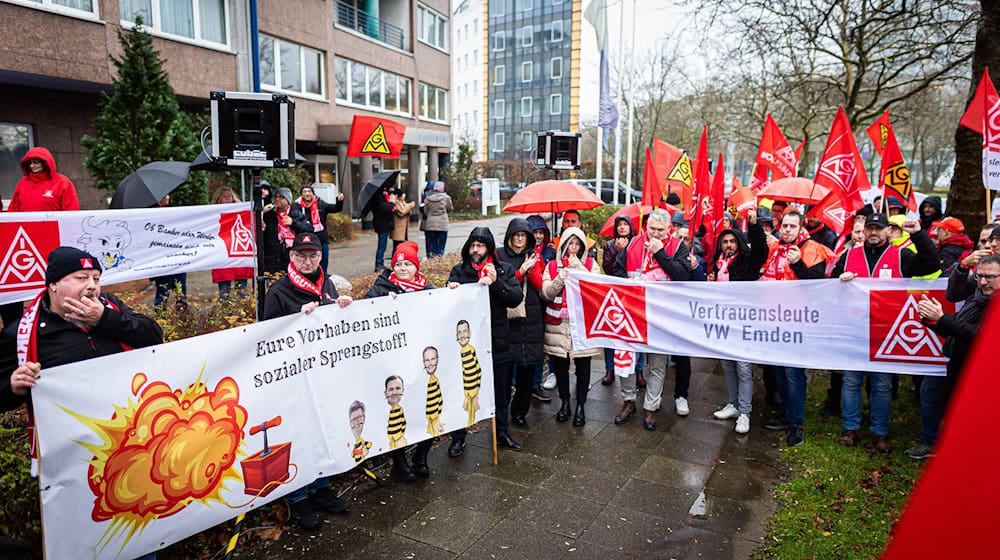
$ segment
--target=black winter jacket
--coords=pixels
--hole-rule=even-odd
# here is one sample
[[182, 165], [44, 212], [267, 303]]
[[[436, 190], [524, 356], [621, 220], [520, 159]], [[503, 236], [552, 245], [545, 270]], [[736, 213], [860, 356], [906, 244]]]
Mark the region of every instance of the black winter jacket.
[[[270, 273], [280, 273], [286, 271], [289, 263], [289, 257], [287, 247], [278, 237], [277, 211], [271, 210], [263, 213], [263, 221], [264, 227], [262, 248], [264, 252], [264, 271]], [[298, 206], [293, 204], [288, 211], [293, 223], [289, 226], [295, 234], [314, 231], [309, 221]]]
[[[262, 320], [266, 320], [294, 314], [300, 312], [303, 304], [317, 301], [320, 305], [327, 305], [335, 303], [339, 295], [332, 281], [327, 277], [323, 285], [322, 291], [323, 295], [322, 300], [313, 294], [296, 288], [286, 275], [270, 286], [265, 296], [264, 309]], [[318, 269], [311, 280], [318, 279]]]
[[[668, 255], [665, 247], [654, 253], [653, 257], [659, 265], [669, 276], [674, 281], [688, 281], [691, 273], [690, 264], [688, 258], [690, 252], [684, 244], [679, 243], [675, 255]], [[627, 264], [628, 247], [619, 253], [614, 264], [613, 275], [625, 278], [628, 277]], [[633, 237], [629, 245], [637, 242], [638, 237]]]
[[[532, 365], [541, 363], [544, 358], [543, 344], [544, 340], [544, 305], [536, 288], [525, 278], [521, 283], [524, 295], [525, 318], [509, 319], [509, 340], [511, 348], [511, 362], [518, 365]], [[534, 252], [535, 241], [527, 220], [515, 217], [508, 226], [503, 247], [497, 252], [501, 261], [507, 263], [514, 274], [522, 266], [527, 255]], [[527, 232], [528, 244], [522, 253], [515, 253], [510, 247], [510, 241], [513, 234], [518, 232]]]
[[[403, 289], [390, 281], [389, 276], [393, 272], [385, 268], [376, 279], [373, 285], [363, 298], [368, 299], [386, 296], [392, 293], [398, 294], [405, 293]], [[433, 283], [428, 282], [424, 290], [434, 289]]]
[[[742, 231], [737, 228], [724, 230], [718, 237], [719, 242], [727, 233], [735, 236], [738, 246], [737, 254], [729, 266], [729, 281], [757, 281], [761, 275], [761, 269], [766, 261], [769, 253], [769, 249], [763, 227], [759, 224], [749, 224], [747, 233], [750, 237], [749, 242]], [[721, 243], [717, 242], [717, 249], [713, 264], [718, 262], [721, 255]]]
[[376, 193], [370, 203], [370, 207], [372, 214], [372, 222], [373, 228], [376, 233], [387, 233], [392, 231], [394, 226], [394, 205], [386, 200], [384, 196], [380, 193]]
[[611, 239], [605, 243], [602, 261], [602, 269], [605, 274], [610, 275], [614, 275], [614, 266], [620, 252], [617, 248], [615, 242], [620, 237], [618, 234], [618, 225], [623, 222], [627, 224], [629, 228], [629, 233], [626, 238], [629, 242], [635, 235], [635, 233], [631, 219], [626, 216], [620, 216], [614, 220], [614, 231]]
[[949, 393], [963, 369], [969, 352], [977, 334], [990, 301], [978, 288], [975, 293], [968, 298], [961, 310], [954, 315], [946, 314], [934, 324], [928, 324], [929, 328], [939, 335], [947, 338], [943, 347], [944, 354], [950, 358], [947, 366], [948, 388]]
[[[328, 203], [318, 197], [316, 198], [319, 214], [320, 224], [322, 228], [316, 232], [314, 227], [309, 230], [314, 231], [320, 239], [321, 244], [326, 244], [329, 240], [329, 234], [327, 230], [327, 218], [329, 214], [341, 212], [343, 205], [343, 201], [338, 201], [334, 204]], [[311, 212], [302, 207], [298, 203], [294, 203], [292, 208], [297, 208], [303, 215], [307, 222], [311, 223]]]
[[461, 250], [462, 261], [451, 269], [448, 280], [449, 283], [470, 284], [479, 282], [478, 274], [472, 265], [469, 249], [472, 242], [477, 241], [487, 245], [489, 255], [493, 255], [493, 262], [497, 272], [497, 279], [489, 288], [491, 315], [493, 363], [502, 364], [511, 362], [511, 348], [509, 338], [509, 323], [507, 317], [507, 309], [518, 307], [523, 297], [521, 285], [517, 282], [514, 271], [509, 264], [500, 260], [497, 255], [494, 238], [488, 227], [475, 227]]
[[[47, 296], [39, 309], [36, 337], [38, 360], [43, 369], [79, 362], [93, 358], [123, 352], [122, 343], [135, 349], [163, 343], [161, 328], [153, 319], [135, 312], [113, 295], [101, 295], [105, 309], [97, 325], [87, 332], [63, 319], [48, 309]], [[28, 397], [19, 397], [10, 390], [10, 374], [17, 368], [16, 339], [18, 322], [5, 327], [0, 345], [0, 405], [0, 411], [11, 410], [26, 401]], [[80, 374], [99, 373], [81, 365]], [[110, 307], [109, 302], [118, 309]]]

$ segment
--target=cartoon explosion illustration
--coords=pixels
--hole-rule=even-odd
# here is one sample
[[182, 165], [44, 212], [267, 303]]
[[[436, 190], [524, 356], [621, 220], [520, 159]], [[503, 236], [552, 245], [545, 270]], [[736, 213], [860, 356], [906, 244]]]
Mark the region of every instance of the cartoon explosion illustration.
[[100, 437], [101, 444], [76, 441], [94, 455], [89, 461], [88, 481], [95, 498], [91, 517], [95, 522], [112, 521], [98, 543], [101, 550], [118, 537], [124, 537], [119, 553], [133, 536], [154, 520], [176, 514], [195, 501], [225, 503], [221, 495], [228, 480], [240, 481], [241, 477], [234, 466], [243, 440], [248, 411], [239, 404], [239, 387], [231, 377], [224, 377], [211, 391], [202, 380], [201, 373], [196, 381], [182, 390], [172, 390], [166, 383], [155, 381], [147, 384], [147, 375], [139, 372], [133, 377], [131, 391], [138, 398], [124, 407], [115, 406], [110, 419], [91, 418], [62, 408]]

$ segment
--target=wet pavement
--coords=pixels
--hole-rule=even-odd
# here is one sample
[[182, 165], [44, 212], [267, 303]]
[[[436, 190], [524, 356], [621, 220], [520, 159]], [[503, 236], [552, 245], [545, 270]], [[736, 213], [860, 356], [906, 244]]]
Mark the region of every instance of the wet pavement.
[[[600, 384], [602, 363], [595, 366], [584, 428], [554, 421], [558, 398], [547, 404], [533, 399], [527, 428], [511, 427], [511, 435], [525, 447], [523, 452], [500, 451], [499, 465], [493, 466], [488, 422], [470, 436], [463, 456], [453, 459], [447, 457], [447, 438], [437, 443], [430, 454], [431, 477], [409, 484], [388, 480], [380, 487], [369, 481], [348, 492], [353, 507], [347, 515], [325, 515], [320, 531], [305, 534], [294, 528], [264, 548], [238, 555], [243, 558], [376, 559], [633, 559], [746, 559], [763, 540], [763, 523], [776, 507], [770, 491], [777, 478], [777, 436], [763, 430], [763, 399], [752, 416], [752, 431], [744, 437], [733, 432], [734, 422], [714, 420], [710, 414], [726, 399], [725, 381], [715, 360], [694, 359], [689, 397], [691, 414], [682, 418], [674, 413], [672, 399], [665, 399], [655, 432], [643, 430], [640, 411], [629, 423], [617, 427], [612, 421], [621, 404], [617, 382], [608, 388]], [[667, 373], [667, 388], [673, 388], [673, 367]]]

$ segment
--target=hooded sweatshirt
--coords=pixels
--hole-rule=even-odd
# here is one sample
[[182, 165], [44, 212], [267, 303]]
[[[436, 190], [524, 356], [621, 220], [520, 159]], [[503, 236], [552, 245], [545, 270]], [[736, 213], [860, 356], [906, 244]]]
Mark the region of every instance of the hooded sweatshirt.
[[[620, 251], [616, 246], [616, 241], [620, 238], [624, 237], [626, 240], [626, 246], [635, 234], [634, 226], [630, 218], [626, 216], [618, 216], [614, 222], [614, 236], [605, 244], [603, 253], [602, 268], [605, 274], [613, 275], [614, 271], [614, 265]], [[629, 229], [628, 234], [624, 236], [619, 235], [618, 230], [618, 226], [622, 223], [627, 224]]]
[[[933, 222], [939, 220], [943, 217], [942, 204], [942, 199], [938, 196], [927, 196], [921, 203], [918, 208], [919, 212], [919, 217], [921, 229], [932, 235], [935, 233], [931, 231]], [[930, 205], [934, 207], [935, 211], [932, 216], [925, 216], [923, 213], [923, 209], [925, 205]]]
[[535, 249], [540, 255], [545, 263], [555, 258], [556, 253], [554, 248], [549, 246], [551, 239], [551, 233], [543, 218], [538, 215], [530, 215], [527, 220], [532, 232], [540, 229], [545, 231], [545, 244], [540, 247], [536, 245]]
[[[749, 242], [742, 231], [736, 228], [724, 230], [719, 236], [714, 261], [717, 281], [754, 281], [759, 279], [761, 269], [767, 259], [769, 251], [764, 230], [759, 221], [757, 224], [750, 224], [748, 230]], [[730, 234], [737, 239], [737, 252], [730, 257], [724, 257], [721, 248], [721, 239]], [[723, 262], [725, 267], [725, 272], [721, 271]]]
[[[509, 330], [508, 338], [511, 346], [511, 362], [520, 365], [530, 365], [542, 362], [544, 358], [543, 345], [544, 330], [543, 315], [544, 304], [540, 297], [539, 291], [542, 285], [542, 277], [545, 264], [541, 258], [536, 261], [536, 265], [525, 275], [520, 274], [519, 270], [528, 255], [534, 254], [535, 242], [528, 220], [521, 218], [513, 218], [507, 228], [503, 247], [498, 252], [500, 260], [510, 265], [523, 289], [523, 305], [508, 310]], [[514, 234], [520, 232], [527, 233], [527, 246], [519, 253], [511, 249], [511, 240]]]
[[586, 237], [580, 228], [568, 227], [562, 233], [556, 259], [546, 266], [542, 291], [543, 298], [548, 301], [546, 312], [544, 344], [545, 354], [571, 359], [600, 356], [603, 352], [602, 348], [575, 349], [572, 344], [568, 315], [568, 311], [564, 305], [565, 291], [564, 279], [560, 278], [559, 271], [567, 267], [569, 257], [568, 246], [571, 239], [577, 239], [580, 243], [581, 248], [576, 255], [582, 266], [592, 273], [600, 273], [596, 260], [587, 256]]
[[[43, 147], [35, 147], [30, 149], [20, 161], [21, 168], [24, 176], [17, 184], [10, 200], [8, 212], [29, 211], [60, 211], [79, 210], [80, 208], [75, 188], [69, 178], [57, 172], [54, 159], [49, 150]], [[31, 174], [28, 163], [32, 159], [39, 159], [44, 162], [45, 168], [41, 173]]]
[[486, 245], [488, 257], [496, 269], [497, 275], [496, 280], [489, 286], [492, 338], [493, 360], [495, 364], [509, 363], [511, 358], [507, 309], [518, 307], [523, 297], [522, 289], [516, 278], [510, 265], [498, 258], [493, 234], [488, 227], [476, 227], [471, 232], [461, 251], [462, 261], [452, 268], [449, 275], [448, 283], [470, 284], [479, 282], [479, 273], [473, 265], [470, 253], [471, 244], [477, 241]]

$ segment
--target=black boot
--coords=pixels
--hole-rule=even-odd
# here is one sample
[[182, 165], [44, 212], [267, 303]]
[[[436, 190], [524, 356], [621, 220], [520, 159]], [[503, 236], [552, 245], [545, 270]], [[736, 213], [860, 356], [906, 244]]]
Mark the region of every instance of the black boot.
[[421, 444], [418, 444], [412, 456], [411, 471], [417, 476], [423, 478], [428, 478], [430, 473], [427, 463], [427, 455], [430, 447], [425, 447]]
[[556, 422], [564, 422], [568, 420], [570, 416], [570, 404], [568, 400], [563, 400], [560, 409], [556, 415]]
[[584, 426], [586, 422], [585, 412], [583, 403], [577, 403], [573, 423], [574, 426]]
[[393, 463], [391, 472], [393, 477], [398, 480], [409, 483], [416, 481], [417, 477], [411, 469], [406, 459], [405, 451], [401, 450], [398, 452], [393, 454], [392, 459]]

